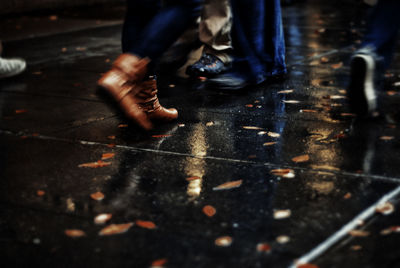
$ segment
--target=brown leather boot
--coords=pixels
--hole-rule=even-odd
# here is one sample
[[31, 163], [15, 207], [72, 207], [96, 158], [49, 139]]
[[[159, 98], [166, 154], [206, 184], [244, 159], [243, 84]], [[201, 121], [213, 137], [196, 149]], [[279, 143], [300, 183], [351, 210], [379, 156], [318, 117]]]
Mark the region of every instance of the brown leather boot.
[[141, 89], [139, 91], [135, 96], [138, 104], [141, 108], [147, 115], [149, 119], [153, 121], [164, 122], [169, 122], [177, 119], [178, 115], [178, 111], [174, 108], [170, 108], [168, 109], [163, 107], [159, 102], [157, 95], [158, 90], [157, 87], [156, 79], [150, 76], [150, 79], [142, 82], [136, 86]]
[[103, 75], [98, 82], [98, 85], [107, 91], [117, 102], [128, 118], [134, 121], [144, 129], [149, 130], [153, 127], [149, 117], [147, 115], [139, 106], [135, 97], [141, 88], [136, 85], [145, 77], [147, 70], [147, 65], [150, 59], [146, 58], [142, 59], [132, 54], [121, 54], [113, 64], [112, 69]]

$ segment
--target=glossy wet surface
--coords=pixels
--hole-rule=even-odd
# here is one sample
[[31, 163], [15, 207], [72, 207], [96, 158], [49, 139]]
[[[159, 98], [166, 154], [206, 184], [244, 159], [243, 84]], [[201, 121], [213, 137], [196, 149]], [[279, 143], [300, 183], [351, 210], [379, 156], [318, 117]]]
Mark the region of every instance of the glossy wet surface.
[[[396, 192], [400, 184], [400, 134], [396, 119], [396, 109], [400, 101], [396, 84], [400, 79], [399, 64], [395, 63], [388, 75], [386, 91], [381, 94], [390, 114], [390, 120], [354, 124], [345, 97], [349, 58], [364, 29], [364, 7], [344, 2], [339, 5], [320, 1], [287, 6], [283, 8], [287, 43], [287, 61], [290, 72], [286, 81], [269, 83], [235, 94], [197, 89], [188, 81], [167, 76], [160, 77], [160, 100], [163, 105], [179, 108], [180, 116], [178, 121], [145, 133], [123, 118], [96, 90], [96, 82], [102, 72], [106, 71], [119, 52], [120, 25], [101, 25], [93, 28], [93, 21], [77, 31], [71, 23], [72, 32], [60, 29], [61, 34], [55, 34], [52, 27], [47, 33], [32, 33], [30, 28], [24, 37], [4, 34], [6, 55], [26, 57], [29, 67], [22, 76], [0, 81], [0, 158], [0, 249], [4, 267], [25, 267], [37, 264], [43, 267], [287, 267], [322, 244], [344, 226], [369, 209], [384, 196]], [[399, 196], [395, 194], [389, 201], [396, 208], [392, 214], [373, 213], [355, 229], [363, 231], [340, 237], [334, 245], [308, 261], [320, 267], [399, 267], [398, 247], [400, 218], [397, 209]], [[99, 235], [100, 231], [111, 224], [130, 224], [123, 234]], [[106, 223], [96, 224], [93, 219], [102, 212], [113, 215]], [[228, 182], [235, 182], [221, 191], [216, 187]], [[72, 237], [68, 230], [80, 230], [79, 237]], [[88, 163], [99, 168], [81, 166]]]

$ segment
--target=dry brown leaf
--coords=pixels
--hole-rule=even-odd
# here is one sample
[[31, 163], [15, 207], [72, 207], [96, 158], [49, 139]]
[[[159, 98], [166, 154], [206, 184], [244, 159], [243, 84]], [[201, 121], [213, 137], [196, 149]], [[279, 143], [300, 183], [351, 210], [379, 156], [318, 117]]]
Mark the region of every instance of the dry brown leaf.
[[268, 134], [268, 136], [275, 138], [281, 137], [280, 136], [280, 134], [279, 133], [271, 132], [266, 133]]
[[31, 137], [32, 136], [33, 137], [37, 137], [41, 134], [37, 133], [32, 133]]
[[329, 99], [335, 100], [342, 99], [346, 99], [346, 96], [340, 95], [331, 95], [330, 94]]
[[135, 224], [140, 227], [143, 228], [150, 229], [154, 229], [158, 227], [151, 221], [146, 221], [138, 220], [134, 222], [136, 223]]
[[218, 246], [227, 247], [231, 245], [233, 241], [232, 237], [228, 236], [222, 236], [224, 237], [220, 237], [215, 240], [215, 244]]
[[111, 135], [106, 137], [109, 139], [114, 140], [116, 139], [116, 136], [115, 135]]
[[269, 132], [263, 131], [261, 131], [256, 134], [260, 135], [264, 135], [268, 133]]
[[257, 246], [257, 251], [260, 252], [269, 253], [271, 250], [271, 246], [269, 244], [265, 243], [258, 243]]
[[118, 128], [127, 128], [128, 126], [128, 124], [120, 124], [119, 123]]
[[67, 236], [72, 237], [81, 237], [86, 235], [84, 231], [76, 229], [68, 229], [64, 232]]
[[206, 126], [210, 127], [208, 126], [213, 126], [214, 124], [214, 122], [210, 121], [212, 122], [208, 122], [207, 121]]
[[220, 185], [213, 188], [214, 191], [219, 190], [224, 190], [236, 188], [240, 187], [242, 184], [242, 180], [235, 180], [237, 181], [233, 181], [227, 182], [225, 183]]
[[208, 216], [208, 217], [212, 217], [216, 214], [216, 210], [213, 206], [209, 205], [205, 205], [207, 206], [204, 206], [202, 210], [204, 214]]
[[78, 167], [95, 168], [103, 167], [111, 165], [111, 163], [109, 162], [105, 162], [101, 160], [100, 160], [96, 162], [86, 163], [78, 165]]
[[97, 193], [92, 193], [90, 196], [91, 198], [97, 201], [99, 201], [103, 200], [105, 196], [104, 195], [104, 194], [100, 192], [95, 192]]
[[319, 60], [323, 63], [325, 63], [329, 62], [329, 58], [325, 57], [323, 57]]
[[284, 103], [289, 104], [297, 104], [301, 102], [297, 100], [296, 100], [283, 100]]
[[109, 148], [113, 148], [117, 145], [113, 143], [112, 144], [108, 144], [107, 147]]
[[127, 223], [125, 224], [113, 224], [109, 225], [101, 230], [98, 234], [102, 236], [107, 235], [111, 235], [124, 233], [128, 231], [133, 225], [133, 223]]
[[301, 109], [300, 112], [303, 113], [317, 113], [318, 111], [310, 109]]
[[54, 21], [58, 20], [58, 16], [56, 15], [53, 15], [49, 16], [49, 18], [50, 21]]
[[349, 235], [353, 236], [354, 237], [366, 237], [370, 235], [371, 234], [367, 231], [361, 230], [351, 230], [353, 231], [349, 231]]
[[14, 113], [19, 114], [25, 113], [28, 111], [25, 109], [18, 109], [14, 111], [16, 112]]
[[165, 134], [163, 135], [152, 135], [153, 138], [161, 138], [173, 136], [169, 134]]
[[86, 51], [87, 49], [87, 47], [76, 47], [75, 50], [78, 51]]
[[254, 126], [242, 126], [243, 129], [252, 130], [262, 130], [262, 128]]
[[385, 93], [389, 96], [392, 96], [397, 94], [397, 92], [395, 91], [388, 91]]
[[245, 107], [251, 108], [255, 106], [252, 104], [247, 104], [246, 103]]
[[151, 268], [157, 268], [162, 267], [167, 263], [167, 259], [160, 259], [153, 261], [151, 265]]
[[106, 223], [108, 221], [112, 218], [112, 214], [102, 213], [104, 214], [101, 214], [97, 215], [94, 219], [94, 223], [99, 225], [102, 224]]
[[62, 52], [66, 52], [67, 50], [66, 46], [65, 48], [64, 46], [61, 50]]
[[105, 153], [103, 154], [102, 155], [101, 161], [102, 160], [104, 160], [112, 158], [115, 156], [115, 153]]
[[40, 196], [44, 196], [45, 195], [45, 191], [41, 190], [37, 190], [37, 195]]
[[338, 69], [342, 67], [343, 67], [343, 62], [340, 62], [336, 64], [332, 64], [331, 67], [334, 69]]
[[298, 163], [302, 162], [306, 162], [309, 161], [310, 157], [309, 159], [309, 155], [302, 155], [292, 158], [292, 161]]
[[392, 226], [390, 227], [385, 229], [380, 232], [381, 235], [388, 235], [395, 232], [396, 233], [400, 232], [400, 226]]
[[393, 204], [389, 202], [384, 202], [386, 203], [379, 204], [376, 208], [376, 212], [384, 215], [388, 215], [394, 212], [395, 208]]
[[280, 176], [286, 178], [294, 178], [295, 176], [294, 170], [290, 169], [275, 169], [271, 170], [271, 173], [276, 176]]
[[283, 219], [287, 218], [291, 216], [291, 210], [287, 209], [285, 210], [275, 210], [274, 213], [274, 219]]
[[169, 87], [171, 88], [175, 88], [175, 85], [174, 84], [170, 84]]
[[393, 140], [394, 138], [394, 136], [382, 136], [378, 139], [386, 141]]
[[303, 263], [305, 264], [300, 264], [296, 265], [296, 268], [320, 268], [316, 265], [308, 263]]
[[352, 247], [351, 245], [351, 250], [356, 251], [358, 251], [362, 249], [363, 248], [359, 245], [353, 245]]
[[345, 194], [343, 198], [346, 199], [346, 200], [351, 198], [352, 196], [353, 195], [349, 192]]
[[285, 235], [280, 235], [282, 236], [278, 236], [276, 239], [277, 242], [281, 244], [285, 244], [289, 242], [290, 241], [290, 237]]
[[277, 94], [289, 94], [294, 92], [294, 90], [292, 89], [288, 90], [286, 90], [278, 91]]
[[197, 176], [193, 176], [191, 177], [186, 178], [187, 181], [190, 181], [202, 179], [201, 178]]
[[314, 169], [332, 170], [333, 171], [340, 171], [340, 169], [332, 166], [326, 165], [311, 165], [311, 168]]
[[274, 145], [278, 142], [267, 142], [262, 145], [264, 146], [269, 146]]

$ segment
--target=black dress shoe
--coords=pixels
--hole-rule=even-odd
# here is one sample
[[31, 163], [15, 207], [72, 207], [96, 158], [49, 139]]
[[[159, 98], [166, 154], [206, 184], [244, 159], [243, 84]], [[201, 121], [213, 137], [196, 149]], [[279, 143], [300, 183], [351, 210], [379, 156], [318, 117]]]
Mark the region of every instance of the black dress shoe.
[[222, 73], [226, 71], [230, 68], [231, 68], [231, 63], [226, 64], [222, 61], [216, 56], [211, 54], [205, 53], [204, 53], [200, 59], [195, 63], [187, 68], [186, 73], [190, 76], [195, 77], [202, 76], [207, 77], [211, 77]]

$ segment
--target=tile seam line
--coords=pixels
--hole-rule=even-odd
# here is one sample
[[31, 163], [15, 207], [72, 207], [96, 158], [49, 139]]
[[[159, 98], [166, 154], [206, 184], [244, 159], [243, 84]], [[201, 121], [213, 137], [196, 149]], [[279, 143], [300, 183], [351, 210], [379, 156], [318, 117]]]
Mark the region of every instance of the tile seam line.
[[[118, 148], [132, 151], [143, 152], [156, 153], [160, 154], [169, 155], [189, 157], [201, 159], [222, 161], [234, 163], [250, 164], [268, 167], [273, 168], [288, 168], [300, 171], [320, 172], [319, 171], [332, 173], [338, 175], [342, 175], [354, 177], [358, 178], [362, 177], [371, 179], [393, 183], [398, 184], [400, 183], [400, 178], [383, 176], [375, 175], [364, 175], [356, 173], [341, 171], [341, 172], [323, 169], [311, 169], [305, 168], [286, 165], [282, 165], [266, 162], [258, 162], [246, 160], [237, 159], [220, 157], [208, 156], [199, 156], [186, 153], [182, 153], [169, 151], [165, 151], [145, 148], [141, 148], [124, 145], [115, 145], [115, 148]], [[53, 137], [51, 136], [40, 135], [30, 138], [45, 140], [56, 141], [70, 143], [76, 143], [84, 145], [108, 146], [108, 144], [98, 142], [79, 140], [73, 140], [62, 138]], [[1, 130], [0, 128], [0, 134], [4, 134], [14, 136], [18, 135], [11, 131]]]
[[360, 221], [365, 221], [376, 213], [376, 208], [380, 205], [394, 198], [400, 194], [400, 185], [393, 190], [389, 192], [382, 197], [375, 203], [357, 215], [356, 217], [334, 233], [324, 241], [292, 263], [292, 265], [288, 268], [295, 268], [302, 264], [306, 264], [311, 262], [323, 254], [348, 234], [348, 232], [354, 229], [359, 225]]

